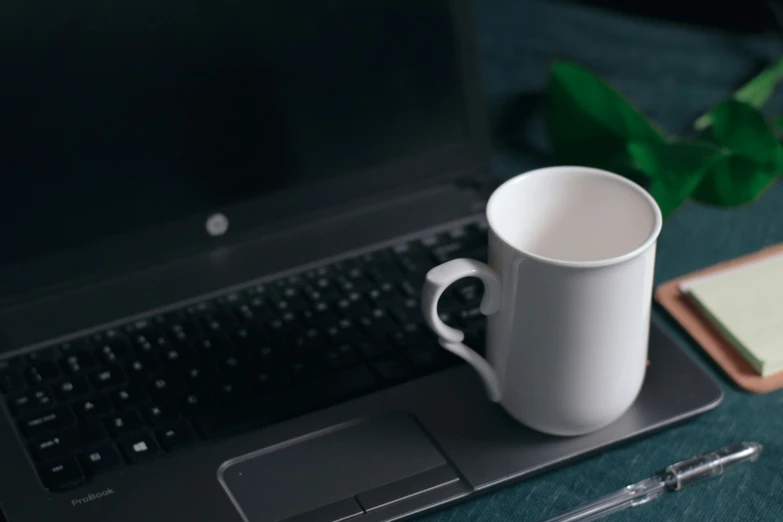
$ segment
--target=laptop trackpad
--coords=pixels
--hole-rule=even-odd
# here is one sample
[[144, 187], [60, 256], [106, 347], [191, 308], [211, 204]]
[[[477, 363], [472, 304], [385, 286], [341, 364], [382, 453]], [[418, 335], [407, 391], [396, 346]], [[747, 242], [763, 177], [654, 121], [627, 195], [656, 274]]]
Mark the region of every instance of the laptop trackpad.
[[333, 522], [360, 515], [423, 492], [457, 482], [459, 478], [411, 415], [391, 414], [380, 417], [344, 424], [238, 457], [223, 464], [219, 472], [220, 481], [247, 522]]

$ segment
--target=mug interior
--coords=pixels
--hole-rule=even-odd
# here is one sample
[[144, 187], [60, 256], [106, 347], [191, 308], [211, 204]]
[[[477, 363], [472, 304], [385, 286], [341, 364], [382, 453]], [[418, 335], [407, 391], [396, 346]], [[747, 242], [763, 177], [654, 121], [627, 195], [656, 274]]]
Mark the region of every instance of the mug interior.
[[582, 167], [556, 167], [541, 169], [520, 175], [499, 186], [491, 197], [487, 207], [487, 217], [491, 228], [502, 240], [514, 248], [533, 256], [564, 263], [591, 263], [617, 261], [656, 240], [662, 220], [659, 208], [651, 196], [636, 184], [618, 175], [597, 169]]

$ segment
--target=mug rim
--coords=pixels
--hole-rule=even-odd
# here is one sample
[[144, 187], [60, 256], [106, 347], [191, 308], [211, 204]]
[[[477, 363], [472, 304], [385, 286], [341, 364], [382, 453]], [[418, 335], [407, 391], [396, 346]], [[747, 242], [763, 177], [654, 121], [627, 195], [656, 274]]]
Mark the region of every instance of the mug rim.
[[[652, 196], [638, 184], [622, 176], [606, 170], [590, 167], [565, 165], [563, 166], [544, 167], [520, 173], [510, 178], [498, 186], [491, 195], [486, 205], [485, 214], [491, 231], [507, 247], [519, 253], [543, 263], [557, 266], [573, 268], [595, 268], [615, 265], [636, 257], [649, 248], [657, 239], [662, 228], [663, 219], [660, 208]], [[511, 244], [498, 233], [498, 229], [492, 221], [491, 212], [494, 202], [500, 193], [509, 186], [537, 176], [551, 175], [553, 171], [566, 172], [576, 172], [611, 179], [624, 185], [633, 190], [647, 202], [653, 214], [654, 220], [654, 226], [648, 237], [637, 247], [630, 251], [610, 258], [585, 261], [575, 261], [563, 260], [540, 255], [519, 248]]]

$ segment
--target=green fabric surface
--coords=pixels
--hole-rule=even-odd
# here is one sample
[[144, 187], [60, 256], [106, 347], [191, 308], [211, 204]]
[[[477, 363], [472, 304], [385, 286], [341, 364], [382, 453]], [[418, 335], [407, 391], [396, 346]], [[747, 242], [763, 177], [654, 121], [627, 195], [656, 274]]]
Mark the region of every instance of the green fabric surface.
[[[478, 5], [479, 34], [484, 62], [484, 81], [493, 128], [498, 131], [519, 93], [539, 92], [545, 83], [547, 62], [554, 57], [574, 58], [598, 70], [668, 130], [678, 129], [737, 86], [766, 61], [781, 51], [781, 43], [769, 38], [748, 38], [625, 18], [608, 13], [547, 2], [528, 2], [517, 0], [479, 0]], [[739, 441], [757, 441], [766, 445], [760, 460], [743, 468], [605, 519], [611, 522], [634, 521], [783, 521], [783, 390], [759, 396], [738, 390], [683, 332], [656, 307], [655, 314], [665, 318], [668, 327], [683, 346], [719, 380], [725, 393], [725, 401], [714, 410], [685, 423], [456, 506], [424, 516], [428, 522], [472, 521], [531, 521], [542, 520], [655, 473], [671, 463]], [[688, 203], [665, 223], [658, 244], [655, 284], [783, 241], [783, 183], [777, 183], [755, 204], [733, 209], [719, 209]], [[504, 178], [532, 168], [553, 163], [546, 153], [546, 141], [535, 104], [527, 110], [523, 125], [511, 126], [514, 140], [496, 136], [496, 171]], [[781, 101], [779, 96], [770, 103], [770, 110], [778, 110]]]

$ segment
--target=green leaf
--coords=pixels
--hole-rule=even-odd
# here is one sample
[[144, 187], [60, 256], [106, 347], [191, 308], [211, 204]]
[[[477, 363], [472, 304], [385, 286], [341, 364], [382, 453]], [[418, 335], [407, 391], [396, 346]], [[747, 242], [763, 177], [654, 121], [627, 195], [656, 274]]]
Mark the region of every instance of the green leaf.
[[628, 144], [628, 150], [637, 167], [651, 179], [649, 191], [658, 204], [665, 219], [678, 209], [691, 195], [697, 187], [712, 164], [723, 154], [718, 147], [708, 142], [691, 142], [680, 141], [669, 143], [647, 143], [633, 142]]
[[726, 154], [713, 163], [692, 196], [693, 199], [702, 203], [719, 206], [739, 206], [756, 200], [762, 192], [774, 182], [777, 176], [774, 165], [760, 163], [749, 157], [736, 154]]
[[771, 126], [774, 133], [779, 140], [783, 134], [783, 116], [778, 116], [771, 121]]
[[[749, 104], [757, 108], [761, 108], [772, 95], [777, 85], [783, 77], [783, 56], [777, 62], [771, 65], [762, 71], [733, 94], [732, 99]], [[694, 127], [698, 132], [707, 129], [712, 124], [713, 120], [712, 110], [695, 120]]]
[[750, 104], [733, 100], [727, 100], [716, 107], [712, 113], [713, 117], [713, 136], [716, 142], [736, 154], [748, 157], [760, 163], [774, 165], [780, 145], [760, 112]]
[[783, 56], [776, 62], [765, 69], [742, 87], [735, 93], [734, 99], [751, 104], [757, 108], [762, 107], [767, 100], [771, 97], [778, 83], [783, 77]]
[[569, 62], [557, 61], [551, 66], [547, 96], [547, 122], [550, 139], [560, 162], [604, 168], [625, 175], [633, 165], [626, 147], [627, 142], [664, 142], [664, 136], [639, 111], [597, 76], [584, 68]]

